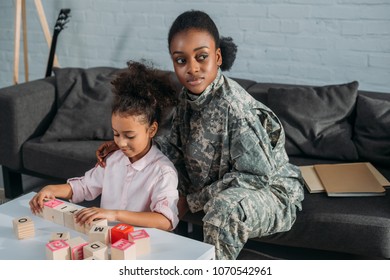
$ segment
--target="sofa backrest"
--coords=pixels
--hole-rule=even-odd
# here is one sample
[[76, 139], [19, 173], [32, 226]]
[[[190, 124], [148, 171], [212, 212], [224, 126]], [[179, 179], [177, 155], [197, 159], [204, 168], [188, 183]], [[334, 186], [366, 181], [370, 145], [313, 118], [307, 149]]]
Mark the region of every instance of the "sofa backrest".
[[[335, 85], [318, 86], [285, 84], [279, 83], [261, 83], [251, 80], [232, 77], [256, 99], [274, 111], [281, 121], [286, 133], [286, 149], [289, 156], [307, 157], [345, 161], [356, 161], [360, 159], [383, 162], [390, 158], [390, 151], [382, 157], [383, 148], [387, 143], [390, 148], [390, 143], [371, 136], [371, 134], [378, 135], [384, 139], [390, 139], [390, 133], [386, 128], [387, 117], [385, 113], [385, 118], [375, 113], [375, 106], [386, 106], [390, 100], [390, 94], [364, 91], [359, 91], [357, 82]], [[99, 72], [100, 68], [82, 70], [78, 69], [64, 69], [66, 78], [70, 77], [68, 73], [82, 73], [81, 84], [86, 82], [89, 88], [103, 88], [98, 84], [87, 82], [96, 77], [108, 84], [109, 79], [103, 79]], [[163, 112], [163, 121], [160, 125], [160, 134], [169, 133], [174, 108], [166, 108], [166, 112]], [[168, 79], [179, 95], [181, 86], [174, 72], [170, 71], [159, 70], [162, 76]], [[94, 125], [94, 130], [83, 137], [88, 139], [105, 140], [110, 134], [106, 133], [101, 137], [97, 133]], [[106, 131], [111, 132], [110, 121], [103, 126], [103, 122], [99, 121], [101, 127], [99, 131]], [[105, 119], [109, 120], [110, 110], [106, 110], [107, 117], [101, 116], [98, 120]], [[91, 118], [96, 119], [95, 111], [103, 112], [103, 108], [91, 112]], [[120, 69], [103, 68], [103, 70], [110, 73]], [[105, 110], [110, 107], [108, 98], [106, 104], [101, 104]], [[65, 92], [67, 97], [72, 96], [67, 89]], [[107, 94], [111, 94], [109, 87], [106, 87]], [[81, 133], [86, 134], [87, 130], [83, 129]], [[374, 149], [374, 153], [364, 151], [370, 150]], [[74, 91], [74, 85], [68, 89]], [[375, 103], [385, 101], [383, 105]], [[374, 133], [368, 132], [374, 128]], [[82, 89], [86, 86], [77, 86]], [[69, 136], [75, 136], [74, 132]], [[59, 108], [59, 112], [64, 108]], [[61, 123], [58, 127], [63, 127]]]

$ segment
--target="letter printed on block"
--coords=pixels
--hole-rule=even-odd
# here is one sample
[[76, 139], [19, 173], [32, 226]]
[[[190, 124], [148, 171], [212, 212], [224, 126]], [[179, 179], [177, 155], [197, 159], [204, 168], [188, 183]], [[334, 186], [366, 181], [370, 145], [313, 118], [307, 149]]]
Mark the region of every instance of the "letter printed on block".
[[49, 260], [70, 260], [70, 254], [69, 245], [66, 241], [62, 240], [56, 240], [46, 244], [46, 258]]
[[135, 260], [136, 258], [136, 244], [126, 239], [121, 239], [111, 245], [111, 259], [114, 260]]
[[134, 231], [134, 227], [128, 224], [121, 223], [116, 225], [112, 228], [111, 229], [111, 243], [114, 243], [120, 239], [128, 239], [128, 234], [133, 231]]

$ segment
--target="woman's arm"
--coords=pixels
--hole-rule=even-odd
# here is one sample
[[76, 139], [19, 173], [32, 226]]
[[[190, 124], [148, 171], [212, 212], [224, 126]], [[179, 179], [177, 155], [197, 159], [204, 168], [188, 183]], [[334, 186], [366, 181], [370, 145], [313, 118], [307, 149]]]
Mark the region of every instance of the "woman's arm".
[[267, 114], [259, 112], [261, 118], [256, 114], [248, 115], [243, 118], [235, 116], [231, 118], [232, 120], [228, 129], [230, 142], [229, 160], [231, 168], [220, 178], [198, 192], [187, 195], [187, 201], [191, 212], [196, 212], [202, 210], [204, 205], [217, 194], [225, 189], [233, 187], [238, 188], [257, 189], [269, 187], [277, 173], [279, 166], [284, 165], [288, 159], [283, 156], [284, 148], [284, 139], [275, 137], [275, 131], [281, 128], [277, 123], [273, 123], [272, 136], [268, 128], [262, 125], [268, 122], [272, 122], [272, 119]]

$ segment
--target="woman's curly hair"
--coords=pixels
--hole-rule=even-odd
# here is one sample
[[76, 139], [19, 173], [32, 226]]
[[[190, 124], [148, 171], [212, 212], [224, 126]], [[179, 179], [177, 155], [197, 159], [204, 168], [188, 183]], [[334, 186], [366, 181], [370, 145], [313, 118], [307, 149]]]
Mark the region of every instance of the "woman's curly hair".
[[127, 69], [119, 73], [115, 79], [111, 83], [113, 86], [114, 99], [112, 107], [112, 113], [127, 116], [140, 116], [144, 117], [145, 123], [151, 124], [155, 121], [160, 122], [162, 110], [177, 105], [177, 101], [175, 91], [166, 78], [157, 70], [152, 67], [139, 62], [129, 61], [127, 64]]

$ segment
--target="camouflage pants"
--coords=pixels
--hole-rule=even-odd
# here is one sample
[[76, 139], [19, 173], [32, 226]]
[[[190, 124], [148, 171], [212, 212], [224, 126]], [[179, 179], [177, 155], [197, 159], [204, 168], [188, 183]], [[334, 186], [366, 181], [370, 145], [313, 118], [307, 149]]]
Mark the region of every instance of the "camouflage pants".
[[203, 219], [204, 224], [203, 229], [204, 237], [204, 241], [215, 246], [217, 259], [236, 259], [239, 253], [249, 238], [259, 237], [272, 234], [277, 232], [288, 231], [294, 222], [296, 217], [296, 206], [290, 203], [288, 199], [282, 194], [269, 188], [255, 190], [251, 190], [240, 188], [230, 188], [221, 192], [207, 203], [204, 208], [206, 214]]

